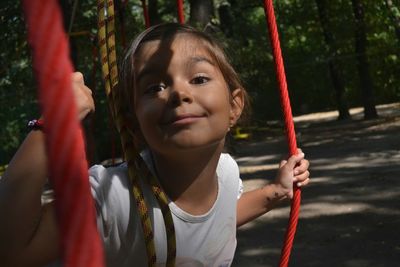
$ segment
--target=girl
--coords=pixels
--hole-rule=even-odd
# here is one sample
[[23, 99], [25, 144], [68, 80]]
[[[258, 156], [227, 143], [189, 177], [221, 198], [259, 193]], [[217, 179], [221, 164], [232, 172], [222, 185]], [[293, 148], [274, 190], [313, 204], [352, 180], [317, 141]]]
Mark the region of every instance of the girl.
[[[292, 183], [302, 186], [309, 184], [308, 162], [301, 151], [280, 164], [275, 182], [257, 190], [243, 193], [238, 166], [229, 154], [222, 153], [227, 132], [237, 123], [245, 107], [247, 95], [236, 73], [227, 60], [220, 46], [205, 34], [187, 26], [176, 24], [164, 24], [149, 28], [136, 38], [124, 58], [121, 70], [120, 98], [125, 100], [124, 104], [138, 130], [137, 138], [143, 150], [141, 154], [149, 169], [154, 173], [168, 196], [176, 233], [176, 266], [231, 266], [236, 245], [236, 228], [271, 210], [278, 203], [293, 196]], [[57, 229], [54, 218], [53, 204], [40, 205], [40, 191], [46, 179], [43, 133], [34, 130], [27, 138], [10, 164], [1, 182], [1, 213], [17, 210], [0, 223], [1, 259], [7, 259], [6, 264], [43, 264], [57, 257]], [[131, 196], [126, 164], [114, 167], [93, 166], [89, 171], [93, 197], [96, 203], [98, 230], [103, 238], [108, 266], [147, 266], [145, 244], [136, 206]], [[145, 199], [148, 204], [154, 233], [157, 261], [161, 266], [166, 262], [167, 247], [164, 223], [160, 209], [147, 183], [142, 182]], [[79, 74], [75, 74], [74, 82], [80, 120], [94, 108], [89, 89], [84, 86], [83, 79]]]

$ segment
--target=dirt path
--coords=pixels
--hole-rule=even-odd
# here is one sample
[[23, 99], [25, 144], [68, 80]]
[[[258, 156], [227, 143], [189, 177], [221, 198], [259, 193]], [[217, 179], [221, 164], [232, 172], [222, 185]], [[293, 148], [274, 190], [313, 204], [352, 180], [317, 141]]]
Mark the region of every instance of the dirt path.
[[[312, 165], [311, 169], [313, 181], [302, 193], [302, 204], [299, 223], [292, 253], [290, 266], [320, 266], [367, 267], [400, 266], [400, 103], [377, 107], [381, 118], [369, 121], [361, 120], [362, 109], [352, 109], [353, 120], [346, 122], [336, 122], [334, 113], [319, 113], [295, 118], [299, 147], [303, 148]], [[238, 246], [234, 266], [278, 266], [279, 257], [288, 218], [289, 207], [281, 207], [247, 225], [238, 230]], [[262, 136], [252, 140], [237, 145], [235, 157], [240, 165], [246, 190], [261, 186], [269, 181], [264, 177], [273, 178], [276, 171], [277, 164], [286, 148], [285, 140], [270, 126]]]

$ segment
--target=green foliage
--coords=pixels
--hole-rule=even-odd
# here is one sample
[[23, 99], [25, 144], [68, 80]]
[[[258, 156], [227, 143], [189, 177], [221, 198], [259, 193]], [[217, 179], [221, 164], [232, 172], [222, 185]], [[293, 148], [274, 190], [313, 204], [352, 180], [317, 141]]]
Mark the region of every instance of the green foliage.
[[[308, 112], [335, 109], [336, 105], [333, 88], [328, 66], [329, 56], [319, 21], [315, 1], [285, 0], [274, 1], [293, 112], [297, 114]], [[231, 60], [239, 73], [252, 98], [254, 124], [263, 124], [268, 119], [278, 119], [280, 115], [280, 108], [273, 62], [262, 1], [218, 0], [214, 2], [216, 8], [227, 4], [233, 21], [228, 26], [217, 16], [211, 21], [218, 30], [216, 34], [226, 47]], [[0, 46], [0, 118], [2, 125], [0, 132], [0, 164], [8, 162], [27, 132], [25, 126], [28, 119], [38, 117], [40, 113], [36, 97], [36, 87], [31, 66], [30, 52], [26, 40], [26, 32], [19, 1], [7, 0], [0, 8], [0, 35], [2, 39]], [[96, 115], [86, 126], [95, 138], [87, 142], [95, 141], [95, 152], [90, 155], [96, 162], [110, 157], [113, 143], [119, 148], [119, 143], [116, 132], [110, 129], [108, 106], [105, 96], [96, 49], [97, 41], [93, 40], [97, 32], [97, 13], [95, 1], [80, 0], [72, 29], [72, 33], [85, 32], [90, 34], [71, 35], [72, 50], [76, 60], [76, 69], [84, 73], [86, 82], [93, 89], [96, 102]], [[375, 86], [376, 103], [384, 103], [398, 101], [400, 97], [400, 84], [398, 76], [400, 72], [400, 40], [396, 38], [395, 27], [390, 16], [399, 16], [399, 1], [393, 1], [394, 8], [390, 11], [383, 1], [364, 1], [368, 43], [368, 57]], [[335, 50], [339, 60], [339, 64], [345, 79], [346, 93], [350, 106], [361, 105], [359, 84], [354, 49], [354, 19], [350, 0], [328, 1], [329, 27], [334, 36], [336, 45]], [[134, 36], [144, 29], [141, 1], [129, 1], [125, 11], [126, 40], [132, 40]], [[176, 7], [174, 1], [158, 0], [158, 12], [160, 21], [176, 21]], [[123, 55], [121, 25], [117, 13], [117, 55]], [[232, 27], [232, 34], [223, 34], [226, 26]], [[189, 5], [187, 1], [185, 11], [187, 20], [189, 15]], [[66, 17], [66, 23], [70, 23], [70, 17]]]
[[0, 129], [0, 143], [1, 149], [0, 158], [0, 162], [7, 162], [26, 133], [25, 127], [27, 120], [27, 116], [31, 115], [36, 117], [37, 113], [33, 78], [32, 73], [31, 62], [25, 36], [25, 27], [21, 15], [18, 2], [8, 1], [9, 3], [0, 7], [0, 18], [1, 22], [0, 33], [2, 37], [2, 42], [0, 42], [0, 119], [2, 126]]

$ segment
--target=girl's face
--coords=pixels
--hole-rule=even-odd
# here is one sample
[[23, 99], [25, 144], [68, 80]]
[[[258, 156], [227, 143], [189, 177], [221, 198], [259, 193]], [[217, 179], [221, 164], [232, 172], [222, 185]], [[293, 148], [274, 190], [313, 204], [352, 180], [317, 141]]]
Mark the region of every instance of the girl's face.
[[217, 145], [223, 145], [227, 131], [237, 120], [243, 108], [243, 96], [240, 89], [230, 92], [221, 72], [201, 42], [190, 36], [183, 34], [179, 34], [170, 41], [150, 41], [142, 46], [135, 57], [135, 98], [134, 109], [143, 135], [150, 148], [155, 152], [166, 155], [181, 150], [197, 149]]

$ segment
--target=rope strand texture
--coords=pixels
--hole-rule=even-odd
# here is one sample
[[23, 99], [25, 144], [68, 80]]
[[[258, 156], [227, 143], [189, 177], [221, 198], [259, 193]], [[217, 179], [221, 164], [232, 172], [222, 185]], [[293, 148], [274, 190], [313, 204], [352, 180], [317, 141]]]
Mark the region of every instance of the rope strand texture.
[[112, 108], [115, 122], [120, 135], [126, 161], [128, 165], [128, 172], [132, 187], [132, 193], [137, 205], [142, 228], [144, 236], [147, 254], [148, 266], [156, 266], [156, 254], [154, 242], [154, 235], [147, 205], [143, 195], [140, 181], [141, 177], [145, 178], [145, 181], [150, 183], [152, 190], [161, 209], [165, 224], [167, 239], [167, 261], [166, 266], [175, 266], [176, 246], [175, 231], [171, 212], [168, 205], [168, 199], [166, 195], [163, 191], [157, 179], [152, 175], [143, 161], [135, 145], [135, 136], [132, 136], [133, 129], [129, 129], [129, 122], [123, 110], [115, 90], [114, 90], [118, 83], [115, 46], [114, 15], [113, 0], [108, 0], [106, 4], [104, 0], [98, 0], [99, 23], [99, 39], [102, 62], [103, 77], [106, 83], [106, 93], [108, 97], [109, 103]]
[[153, 232], [150, 219], [148, 215], [148, 209], [143, 196], [138, 180], [136, 168], [134, 167], [137, 151], [130, 149], [133, 145], [124, 125], [124, 119], [121, 112], [117, 112], [117, 108], [115, 98], [114, 87], [117, 83], [111, 83], [110, 66], [110, 57], [108, 45], [113, 43], [107, 41], [111, 40], [107, 33], [113, 34], [113, 31], [107, 30], [107, 27], [113, 22], [108, 21], [110, 13], [105, 0], [98, 0], [98, 30], [102, 67], [103, 78], [105, 82], [105, 89], [109, 104], [111, 110], [120, 135], [126, 160], [128, 165], [128, 174], [130, 178], [132, 186], [132, 192], [137, 205], [144, 235], [148, 261], [148, 266], [155, 266], [156, 258]]
[[[284, 118], [286, 133], [286, 137], [290, 155], [293, 155], [297, 153], [297, 147], [295, 131], [292, 116], [292, 114], [287, 86], [285, 71], [280, 44], [272, 0], [264, 0], [264, 7], [269, 33], [275, 64], [276, 72], [280, 93], [280, 100]], [[290, 256], [297, 227], [301, 198], [301, 190], [294, 184], [294, 194], [291, 205], [291, 210], [287, 229], [281, 254], [280, 263], [279, 267], [284, 267], [288, 266]]]
[[55, 202], [60, 235], [62, 258], [64, 266], [83, 267], [91, 266], [95, 267], [104, 266], [103, 251], [95, 220], [95, 206], [90, 194], [88, 175], [88, 168], [85, 156], [83, 138], [78, 119], [71, 82], [72, 66], [68, 55], [69, 51], [67, 38], [63, 29], [61, 12], [56, 0], [24, 0], [23, 6], [28, 27], [28, 35], [30, 44], [33, 50], [33, 64], [39, 86], [39, 96], [42, 110], [45, 121], [46, 141], [46, 148], [49, 160], [49, 176], [54, 188], [56, 197]]

